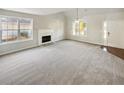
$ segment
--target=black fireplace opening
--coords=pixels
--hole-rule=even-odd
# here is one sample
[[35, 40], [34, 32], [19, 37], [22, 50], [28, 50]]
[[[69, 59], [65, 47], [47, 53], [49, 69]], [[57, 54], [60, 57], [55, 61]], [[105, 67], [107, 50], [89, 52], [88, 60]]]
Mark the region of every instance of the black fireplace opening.
[[42, 36], [42, 43], [48, 42], [51, 41], [51, 35], [46, 35], [48, 36]]

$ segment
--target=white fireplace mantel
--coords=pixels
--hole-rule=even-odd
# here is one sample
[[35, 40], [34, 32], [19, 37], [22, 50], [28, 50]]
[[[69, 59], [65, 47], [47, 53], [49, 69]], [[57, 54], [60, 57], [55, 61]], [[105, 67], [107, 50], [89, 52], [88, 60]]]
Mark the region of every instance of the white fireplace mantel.
[[[53, 42], [53, 30], [51, 29], [42, 29], [38, 31], [38, 44], [39, 46], [45, 44]], [[51, 41], [50, 41], [43, 43], [42, 42], [42, 38], [43, 36], [47, 36], [50, 35], [51, 37]]]

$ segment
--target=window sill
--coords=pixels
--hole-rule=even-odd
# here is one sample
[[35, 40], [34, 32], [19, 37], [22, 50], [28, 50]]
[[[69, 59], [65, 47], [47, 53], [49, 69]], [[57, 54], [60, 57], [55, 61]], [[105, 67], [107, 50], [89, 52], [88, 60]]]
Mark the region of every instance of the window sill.
[[2, 43], [1, 42], [0, 46], [5, 45], [18, 43], [29, 41], [32, 41], [34, 39], [30, 38], [32, 39], [20, 40], [13, 41]]

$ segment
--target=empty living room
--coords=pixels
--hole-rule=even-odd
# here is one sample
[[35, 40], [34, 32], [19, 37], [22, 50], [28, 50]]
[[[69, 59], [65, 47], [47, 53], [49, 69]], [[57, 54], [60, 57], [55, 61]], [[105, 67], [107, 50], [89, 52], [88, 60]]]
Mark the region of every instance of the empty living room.
[[0, 85], [123, 85], [124, 83], [124, 8], [1, 8], [0, 11]]

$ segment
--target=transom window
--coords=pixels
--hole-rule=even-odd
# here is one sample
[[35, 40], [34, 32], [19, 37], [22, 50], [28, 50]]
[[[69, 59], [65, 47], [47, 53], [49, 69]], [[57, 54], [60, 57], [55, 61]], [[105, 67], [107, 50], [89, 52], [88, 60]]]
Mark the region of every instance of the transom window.
[[83, 20], [77, 20], [73, 22], [73, 35], [85, 35], [87, 29], [86, 24]]
[[9, 17], [4, 16], [0, 16], [0, 44], [14, 41], [28, 40], [33, 39], [33, 27], [32, 23], [33, 25], [33, 21], [32, 19], [24, 18]]

